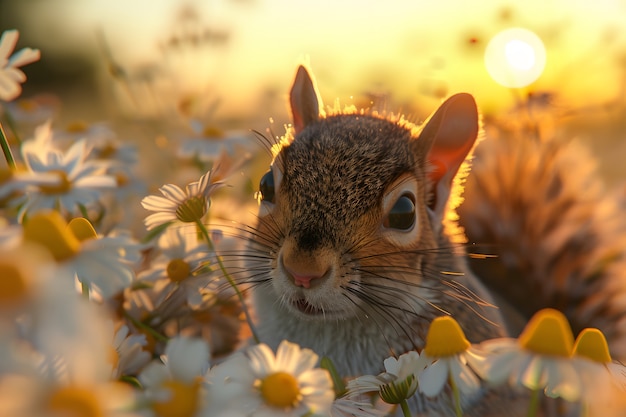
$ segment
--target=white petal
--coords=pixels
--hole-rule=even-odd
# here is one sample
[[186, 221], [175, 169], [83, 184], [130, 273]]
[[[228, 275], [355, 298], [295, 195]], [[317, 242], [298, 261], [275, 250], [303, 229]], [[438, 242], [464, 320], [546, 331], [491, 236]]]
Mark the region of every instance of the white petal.
[[394, 357], [388, 357], [390, 358], [386, 358], [383, 362], [386, 372], [387, 372], [397, 377], [398, 377], [400, 372], [398, 360]]
[[25, 152], [23, 156], [26, 164], [29, 169], [36, 172], [47, 172], [47, 167], [36, 154], [29, 152]]
[[435, 397], [441, 392], [449, 376], [449, 367], [445, 360], [440, 359], [435, 362], [423, 370], [418, 376], [419, 391], [428, 397]]
[[451, 373], [460, 391], [465, 395], [472, 395], [480, 389], [480, 380], [468, 366], [464, 366], [460, 361], [458, 357], [450, 360]]
[[170, 378], [168, 370], [166, 366], [160, 362], [155, 360], [148, 364], [142, 371], [138, 377], [143, 386], [150, 387], [157, 387], [164, 381]]
[[378, 392], [380, 388], [383, 383], [378, 377], [371, 375], [365, 375], [349, 380], [347, 384], [347, 388], [351, 394], [361, 394], [373, 392]]
[[546, 367], [547, 375], [547, 383], [545, 389], [545, 394], [550, 397], [560, 397], [571, 402], [578, 401], [581, 396], [581, 382], [578, 374], [567, 358], [562, 360], [556, 359], [553, 363]]
[[520, 365], [516, 376], [514, 376], [514, 381], [516, 381], [517, 385], [521, 385], [532, 390], [536, 390], [545, 386], [547, 376], [545, 372], [543, 359], [538, 355], [531, 354], [524, 358]]
[[179, 204], [183, 202], [188, 196], [177, 186], [173, 184], [167, 184], [158, 189], [163, 195], [166, 198]]
[[181, 337], [175, 337], [168, 342], [165, 353], [168, 359], [168, 366], [172, 374], [175, 378], [183, 381], [192, 382], [196, 377], [205, 373], [208, 366], [210, 353], [208, 345], [204, 340]]
[[302, 373], [313, 368], [318, 360], [318, 355], [314, 353], [311, 349], [301, 348], [296, 344], [284, 341], [279, 345], [276, 357], [276, 368], [290, 373], [296, 377]]
[[155, 213], [148, 216], [144, 219], [144, 223], [147, 229], [150, 230], [160, 225], [170, 221], [176, 220], [175, 214], [170, 213]]
[[507, 352], [499, 354], [494, 354], [493, 358], [489, 362], [485, 362], [484, 367], [479, 370], [483, 378], [496, 384], [500, 384], [507, 380], [517, 367], [521, 358], [519, 352]]
[[14, 49], [19, 37], [19, 32], [16, 30], [5, 30], [0, 38], [0, 60], [3, 58], [7, 60], [9, 56]]
[[22, 90], [20, 84], [7, 74], [0, 69], [0, 99], [7, 101], [11, 101], [16, 98], [20, 95]]
[[174, 212], [178, 206], [178, 204], [169, 199], [164, 197], [151, 195], [145, 197], [141, 200], [141, 204], [146, 210], [155, 211], [170, 211]]
[[117, 186], [117, 182], [113, 177], [106, 175], [99, 175], [97, 176], [90, 176], [81, 178], [74, 183], [75, 187], [96, 188], [113, 188]]
[[29, 64], [36, 61], [40, 59], [40, 51], [37, 49], [27, 48], [23, 48], [12, 56], [9, 60], [9, 66], [18, 67]]
[[248, 355], [250, 359], [250, 365], [257, 376], [262, 378], [275, 371], [275, 360], [273, 351], [265, 344], [259, 344], [251, 347], [248, 351]]
[[84, 160], [87, 153], [86, 141], [83, 139], [73, 144], [62, 156], [62, 165], [66, 168], [66, 172], [70, 173], [74, 171]]

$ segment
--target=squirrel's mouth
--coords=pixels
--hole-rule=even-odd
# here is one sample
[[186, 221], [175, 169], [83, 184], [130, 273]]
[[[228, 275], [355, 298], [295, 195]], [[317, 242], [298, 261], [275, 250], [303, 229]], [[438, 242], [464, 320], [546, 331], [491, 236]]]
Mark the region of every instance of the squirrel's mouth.
[[292, 306], [304, 314], [314, 316], [320, 315], [324, 314], [324, 310], [321, 309], [311, 304], [304, 298], [300, 298], [292, 302]]

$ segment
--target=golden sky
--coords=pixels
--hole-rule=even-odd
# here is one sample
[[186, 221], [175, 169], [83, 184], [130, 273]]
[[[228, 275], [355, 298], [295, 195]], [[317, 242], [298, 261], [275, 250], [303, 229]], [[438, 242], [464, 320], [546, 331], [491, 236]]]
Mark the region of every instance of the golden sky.
[[54, 29], [56, 35], [49, 48], [76, 48], [93, 51], [98, 49], [94, 34], [96, 27], [101, 29], [111, 47], [116, 60], [131, 69], [161, 60], [158, 44], [164, 42], [175, 27], [176, 16], [182, 6], [195, 8], [202, 23], [216, 29], [230, 31], [229, 48], [215, 48], [203, 54], [168, 56], [168, 68], [175, 73], [180, 72], [179, 82], [182, 89], [207, 89], [220, 95], [226, 109], [249, 108], [250, 99], [269, 86], [286, 93], [297, 64], [308, 61], [317, 76], [326, 103], [337, 97], [344, 101], [365, 90], [392, 94], [399, 103], [433, 99], [441, 92], [470, 91], [487, 108], [511, 99], [510, 91], [493, 80], [486, 71], [483, 56], [489, 40], [503, 30], [513, 27], [529, 28], [543, 41], [546, 51], [546, 64], [541, 76], [530, 88], [540, 91], [556, 90], [570, 101], [600, 102], [614, 95], [626, 64], [626, 0], [558, 0], [499, 1], [351, 0], [231, 0], [227, 1], [119, 0], [93, 0], [85, 3], [68, 0], [51, 0], [35, 3], [27, 9], [33, 23], [29, 30], [41, 30], [42, 40]]

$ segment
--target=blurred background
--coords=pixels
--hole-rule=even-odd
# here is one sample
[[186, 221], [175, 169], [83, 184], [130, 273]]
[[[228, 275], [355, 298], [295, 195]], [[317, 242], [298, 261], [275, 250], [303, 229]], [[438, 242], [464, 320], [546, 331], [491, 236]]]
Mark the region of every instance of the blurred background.
[[[513, 120], [531, 114], [541, 120], [541, 135], [553, 132], [574, 136], [587, 143], [600, 160], [600, 168], [610, 183], [622, 183], [626, 170], [623, 160], [626, 155], [626, 0], [550, 0], [466, 2], [462, 0], [422, 1], [325, 0], [315, 1], [271, 0], [89, 0], [0, 0], [0, 30], [15, 28], [21, 32], [18, 47], [29, 46], [42, 50], [42, 60], [23, 68], [29, 78], [21, 99], [57, 100], [62, 104], [58, 118], [65, 124], [77, 119], [93, 122], [104, 120], [141, 129], [150, 136], [163, 138], [166, 123], [197, 121], [219, 130], [264, 131], [271, 125], [273, 133], [281, 135], [288, 120], [286, 99], [297, 64], [307, 62], [314, 71], [326, 105], [338, 102], [405, 113], [414, 121], [423, 120], [445, 96], [461, 90], [475, 94], [487, 125], [498, 120]], [[496, 60], [496, 66], [537, 73], [528, 81], [509, 85], [490, 71], [484, 55], [489, 43], [505, 30], [519, 27], [533, 32], [540, 44], [524, 43], [512, 54], [522, 62]]]

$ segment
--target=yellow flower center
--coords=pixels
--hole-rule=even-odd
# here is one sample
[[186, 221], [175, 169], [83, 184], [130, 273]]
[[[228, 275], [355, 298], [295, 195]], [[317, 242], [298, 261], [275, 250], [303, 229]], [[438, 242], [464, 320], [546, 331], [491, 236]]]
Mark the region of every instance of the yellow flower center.
[[572, 356], [573, 342], [573, 335], [568, 322], [564, 315], [559, 311], [552, 309], [542, 309], [535, 314], [530, 320], [519, 337], [518, 342], [523, 348], [539, 354], [552, 355], [568, 357]]
[[215, 139], [216, 138], [223, 138], [224, 136], [224, 132], [219, 128], [215, 126], [209, 125], [204, 128], [202, 133], [204, 137]]
[[466, 338], [461, 328], [456, 320], [449, 316], [443, 316], [434, 319], [431, 324], [426, 337], [426, 344], [423, 351], [427, 355], [433, 357], [443, 357], [456, 355], [465, 351], [470, 347], [470, 343]]
[[23, 99], [22, 99], [17, 102], [17, 107], [26, 112], [32, 112], [36, 110], [39, 106], [37, 102], [33, 100]]
[[177, 258], [170, 261], [167, 266], [167, 274], [171, 281], [176, 282], [181, 282], [189, 276], [190, 272], [190, 265], [182, 259]]
[[67, 227], [80, 242], [97, 237], [97, 233], [91, 223], [87, 219], [83, 218], [73, 218], [69, 223]]
[[53, 392], [48, 399], [47, 405], [48, 411], [66, 417], [104, 417], [105, 414], [99, 399], [92, 391], [86, 388], [73, 386], [62, 387]]
[[13, 172], [11, 169], [7, 168], [0, 168], [0, 184], [2, 184], [10, 180], [13, 176]]
[[115, 175], [116, 183], [119, 187], [123, 187], [130, 183], [130, 178], [122, 173], [116, 173]]
[[202, 218], [206, 213], [206, 206], [207, 201], [205, 197], [199, 196], [193, 196], [184, 201], [176, 210], [176, 216], [180, 221], [185, 222], [195, 222], [202, 219]]
[[67, 193], [71, 190], [72, 184], [69, 180], [65, 171], [59, 170], [52, 170], [48, 173], [56, 173], [59, 177], [59, 183], [54, 185], [40, 185], [39, 188], [42, 193], [51, 195], [58, 194], [63, 194]]
[[23, 236], [25, 240], [37, 243], [47, 248], [54, 258], [58, 261], [64, 261], [76, 255], [80, 250], [81, 243], [77, 237], [66, 226], [65, 220], [57, 211], [49, 211], [35, 214], [26, 221], [23, 228]]
[[599, 329], [593, 328], [586, 328], [581, 331], [576, 340], [574, 348], [574, 354], [580, 356], [585, 357], [600, 363], [611, 363], [612, 359], [609, 350], [605, 336]]
[[0, 305], [5, 306], [20, 302], [25, 297], [28, 292], [28, 281], [19, 268], [14, 264], [2, 262], [0, 265]]
[[292, 407], [300, 399], [300, 392], [298, 383], [295, 377], [288, 373], [284, 372], [277, 372], [272, 374], [271, 374], [263, 379], [260, 386], [261, 394], [266, 403], [272, 406], [280, 408]]
[[65, 130], [70, 133], [82, 133], [87, 131], [89, 127], [89, 125], [85, 122], [81, 120], [76, 120], [66, 125], [66, 129]]
[[191, 383], [187, 383], [176, 380], [170, 380], [163, 382], [162, 387], [168, 390], [170, 394], [166, 401], [157, 401], [153, 403], [152, 407], [156, 415], [160, 417], [191, 417], [196, 413], [198, 406], [198, 392], [200, 385], [200, 381], [195, 381]]
[[107, 143], [107, 144], [98, 150], [98, 157], [101, 159], [109, 159], [111, 158], [117, 153], [118, 149], [115, 145], [114, 143]]

